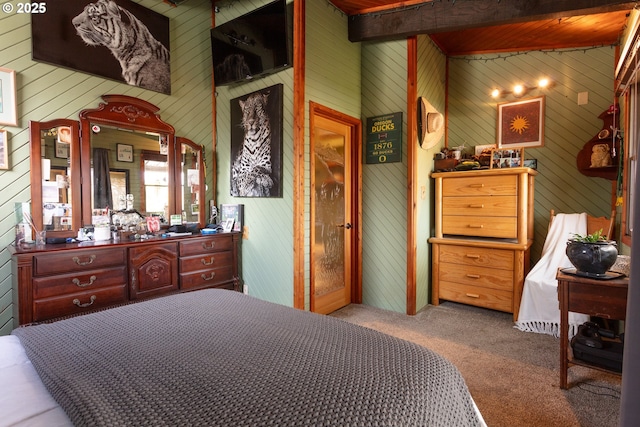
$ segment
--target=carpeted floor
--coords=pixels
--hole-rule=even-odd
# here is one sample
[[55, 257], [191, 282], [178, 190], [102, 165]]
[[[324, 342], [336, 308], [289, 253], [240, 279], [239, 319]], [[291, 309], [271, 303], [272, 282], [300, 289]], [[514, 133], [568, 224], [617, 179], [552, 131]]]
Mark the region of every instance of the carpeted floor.
[[562, 426], [605, 427], [618, 425], [621, 383], [619, 376], [577, 366], [570, 367], [568, 380], [570, 388], [566, 390], [559, 389], [559, 340], [549, 335], [523, 332], [513, 328], [512, 315], [445, 301], [441, 306], [426, 306], [415, 317], [362, 305], [352, 304], [330, 315], [423, 345], [444, 356], [456, 365], [461, 372], [475, 401], [489, 427], [545, 427]]

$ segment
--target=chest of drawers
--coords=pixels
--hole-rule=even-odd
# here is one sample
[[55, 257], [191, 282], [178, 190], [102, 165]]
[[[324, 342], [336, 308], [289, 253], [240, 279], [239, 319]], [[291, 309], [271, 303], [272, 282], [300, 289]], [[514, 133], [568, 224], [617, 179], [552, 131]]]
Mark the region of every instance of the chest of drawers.
[[14, 292], [17, 297], [15, 319], [21, 324], [43, 321], [87, 312], [149, 297], [210, 287], [220, 287], [241, 291], [239, 256], [240, 233], [222, 233], [207, 236], [199, 235], [187, 237], [163, 239], [158, 238], [135, 242], [101, 243], [88, 242], [56, 245], [33, 246], [21, 249], [11, 247], [14, 284]]
[[529, 268], [529, 250], [533, 241], [533, 203], [535, 171], [528, 168], [434, 173], [435, 185], [435, 235], [429, 241], [433, 247], [432, 270], [432, 303], [437, 306], [441, 299], [465, 303], [512, 313], [517, 318], [524, 278]]

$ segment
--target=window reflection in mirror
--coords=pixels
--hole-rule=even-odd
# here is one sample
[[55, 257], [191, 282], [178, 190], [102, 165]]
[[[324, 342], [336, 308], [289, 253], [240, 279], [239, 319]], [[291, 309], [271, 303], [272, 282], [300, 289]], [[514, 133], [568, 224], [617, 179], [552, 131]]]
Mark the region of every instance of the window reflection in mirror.
[[[164, 221], [167, 217], [169, 200], [167, 155], [161, 155], [161, 149], [166, 148], [166, 142], [163, 147], [162, 141], [166, 141], [166, 135], [161, 135], [151, 132], [142, 132], [118, 128], [102, 124], [91, 124], [92, 198], [92, 209], [96, 209], [108, 207], [113, 210], [125, 210], [130, 207], [142, 215], [160, 215]], [[122, 178], [126, 175], [126, 189], [123, 195]], [[133, 200], [133, 204], [126, 205], [127, 194]], [[116, 169], [120, 174], [113, 174]], [[114, 182], [117, 177], [120, 181]]]
[[149, 215], [155, 215], [167, 218], [168, 208], [168, 194], [169, 190], [168, 185], [168, 169], [167, 156], [157, 153], [144, 151], [141, 155], [143, 169], [141, 191], [142, 191], [141, 200], [141, 208]]
[[40, 131], [42, 180], [42, 212], [43, 228], [48, 231], [67, 231], [72, 229], [72, 188], [70, 184], [70, 152], [71, 128], [67, 126], [59, 126]]

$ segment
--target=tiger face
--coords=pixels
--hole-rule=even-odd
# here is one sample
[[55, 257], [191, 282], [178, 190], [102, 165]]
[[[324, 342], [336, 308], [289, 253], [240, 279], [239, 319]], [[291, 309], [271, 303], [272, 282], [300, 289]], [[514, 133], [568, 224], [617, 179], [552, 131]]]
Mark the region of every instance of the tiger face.
[[114, 20], [121, 21], [121, 16], [120, 9], [116, 3], [110, 0], [98, 0], [97, 2], [87, 4], [82, 13], [73, 18], [72, 22], [79, 36], [89, 45], [96, 46], [117, 47], [120, 43], [119, 36], [121, 33], [114, 30]]

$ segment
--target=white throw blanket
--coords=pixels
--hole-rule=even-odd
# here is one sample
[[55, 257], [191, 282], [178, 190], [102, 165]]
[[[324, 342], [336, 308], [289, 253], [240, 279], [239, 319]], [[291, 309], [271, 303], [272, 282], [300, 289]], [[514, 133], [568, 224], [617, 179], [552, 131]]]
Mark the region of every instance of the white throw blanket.
[[[523, 331], [549, 334], [558, 337], [560, 326], [560, 314], [558, 297], [557, 293], [558, 283], [556, 279], [557, 269], [574, 267], [566, 256], [566, 241], [575, 234], [586, 234], [586, 213], [580, 214], [557, 214], [552, 221], [542, 252], [541, 258], [531, 270], [525, 279], [521, 303], [518, 318], [515, 327]], [[589, 320], [587, 315], [569, 312], [569, 339], [576, 334], [579, 325]]]

